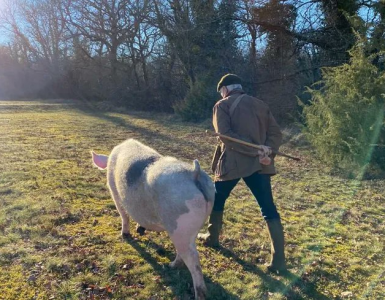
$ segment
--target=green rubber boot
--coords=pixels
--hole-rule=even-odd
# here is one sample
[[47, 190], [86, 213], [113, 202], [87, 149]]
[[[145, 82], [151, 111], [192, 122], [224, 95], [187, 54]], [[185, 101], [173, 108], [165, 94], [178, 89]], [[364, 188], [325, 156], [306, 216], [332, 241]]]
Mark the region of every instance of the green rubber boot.
[[283, 227], [279, 218], [277, 219], [266, 220], [271, 241], [271, 261], [269, 265], [267, 265], [268, 270], [272, 272], [278, 273], [283, 272], [287, 270], [285, 261], [284, 244], [284, 238]]
[[210, 214], [208, 229], [208, 233], [202, 234], [198, 234], [198, 239], [203, 240], [205, 246], [216, 248], [220, 246], [219, 242], [219, 238], [220, 232], [222, 228], [223, 215], [223, 211], [212, 211], [211, 216]]

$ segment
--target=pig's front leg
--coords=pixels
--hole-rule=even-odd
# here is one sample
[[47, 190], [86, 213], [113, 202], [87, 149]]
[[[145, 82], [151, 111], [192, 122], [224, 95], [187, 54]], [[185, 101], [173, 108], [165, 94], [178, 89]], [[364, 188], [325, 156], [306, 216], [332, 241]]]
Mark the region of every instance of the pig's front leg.
[[129, 217], [126, 211], [122, 205], [122, 200], [117, 190], [114, 178], [112, 172], [107, 174], [108, 185], [116, 207], [121, 217], [122, 223], [122, 225], [121, 234], [123, 238], [130, 238], [131, 236], [129, 230]]
[[115, 204], [118, 210], [121, 217], [122, 223], [122, 225], [121, 234], [123, 238], [130, 238], [131, 236], [129, 230], [129, 219], [128, 215], [122, 206], [116, 201], [115, 200]]
[[129, 217], [125, 210], [119, 201], [121, 199], [116, 199], [120, 196], [113, 194], [112, 192], [115, 204], [116, 207], [119, 212], [120, 216], [121, 216], [122, 224], [121, 234], [123, 238], [130, 238], [131, 236], [129, 230], [130, 232], [129, 225]]

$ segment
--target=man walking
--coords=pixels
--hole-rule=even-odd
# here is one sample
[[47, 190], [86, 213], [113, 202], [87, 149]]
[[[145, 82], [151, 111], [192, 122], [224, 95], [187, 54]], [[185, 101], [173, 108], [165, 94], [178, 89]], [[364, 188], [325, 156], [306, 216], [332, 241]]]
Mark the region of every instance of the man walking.
[[271, 241], [271, 261], [267, 268], [273, 272], [282, 271], [286, 269], [284, 250], [284, 241], [283, 228], [280, 220], [280, 216], [273, 201], [270, 177], [275, 174], [274, 159], [271, 155], [273, 150], [277, 151], [281, 143], [282, 135], [278, 125], [266, 104], [259, 100], [246, 94], [242, 89], [242, 80], [236, 74], [226, 74], [219, 82], [217, 88], [223, 99], [217, 102], [213, 109], [213, 124], [216, 132], [231, 137], [263, 146], [261, 151], [257, 149], [221, 138], [220, 150], [216, 154], [213, 163], [213, 170], [215, 174], [215, 183], [216, 191], [214, 207], [209, 219], [208, 233], [199, 236], [209, 247], [219, 247], [219, 236], [222, 226], [223, 214], [225, 203], [231, 192], [238, 182], [242, 178], [255, 197], [260, 207], [262, 215], [267, 224]]

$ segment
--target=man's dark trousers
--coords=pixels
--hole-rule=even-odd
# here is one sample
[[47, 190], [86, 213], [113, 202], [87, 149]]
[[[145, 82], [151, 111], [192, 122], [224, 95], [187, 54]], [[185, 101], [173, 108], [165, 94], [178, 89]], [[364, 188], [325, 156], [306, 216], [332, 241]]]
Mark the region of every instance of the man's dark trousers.
[[[257, 172], [247, 177], [244, 177], [243, 179], [255, 197], [261, 209], [261, 213], [265, 220], [277, 219], [280, 218], [279, 214], [273, 201], [271, 186], [271, 181], [270, 179], [271, 175], [263, 174]], [[215, 184], [216, 191], [214, 204], [213, 211], [223, 211], [224, 209], [225, 203], [231, 192], [238, 182], [239, 182], [240, 178], [226, 181], [216, 181]]]
[[[256, 172], [250, 176], [243, 178], [246, 184], [252, 192], [256, 199], [261, 209], [261, 212], [266, 222], [271, 242], [271, 260], [267, 267], [268, 271], [279, 272], [286, 270], [284, 247], [284, 238], [283, 227], [275, 205], [273, 201], [270, 178], [270, 175], [260, 173]], [[208, 233], [202, 234], [200, 238], [204, 240], [205, 245], [212, 247], [219, 247], [219, 237], [222, 226], [223, 212], [226, 201], [230, 193], [240, 179], [233, 179], [235, 180], [223, 181], [219, 181], [215, 182], [216, 191], [214, 207], [209, 219]]]

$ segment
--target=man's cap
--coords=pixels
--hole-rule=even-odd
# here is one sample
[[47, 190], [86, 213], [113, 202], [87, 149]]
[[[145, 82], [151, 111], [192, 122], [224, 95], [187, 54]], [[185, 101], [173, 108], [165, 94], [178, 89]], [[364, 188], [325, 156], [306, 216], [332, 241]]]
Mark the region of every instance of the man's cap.
[[234, 84], [242, 84], [242, 79], [238, 76], [234, 74], [225, 74], [220, 80], [217, 86], [217, 91], [219, 92], [222, 87]]

